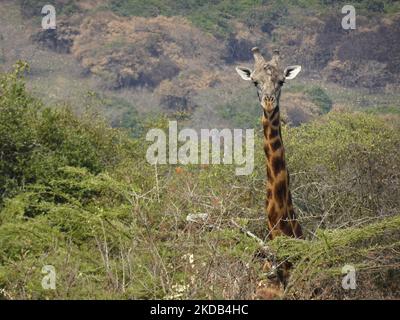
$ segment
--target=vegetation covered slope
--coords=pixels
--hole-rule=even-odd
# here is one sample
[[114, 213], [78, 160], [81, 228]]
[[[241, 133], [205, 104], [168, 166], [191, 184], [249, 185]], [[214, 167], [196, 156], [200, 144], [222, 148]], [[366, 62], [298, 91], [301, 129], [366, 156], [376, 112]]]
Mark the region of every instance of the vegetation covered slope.
[[279, 47], [285, 64], [302, 64], [302, 75], [295, 81], [303, 87], [295, 92], [285, 91], [283, 107], [288, 109], [289, 122], [296, 125], [310, 121], [329, 109], [376, 109], [384, 107], [393, 114], [398, 106], [400, 76], [399, 67], [400, 2], [387, 0], [375, 1], [365, 0], [353, 1], [357, 15], [357, 30], [344, 30], [341, 25], [343, 1], [307, 0], [288, 1], [246, 0], [175, 1], [109, 0], [57, 0], [53, 2], [57, 10], [57, 30], [40, 30], [41, 9], [46, 0], [3, 0], [0, 13], [4, 17], [0, 22], [0, 67], [6, 70], [18, 59], [28, 60], [31, 66], [28, 82], [36, 94], [48, 101], [68, 101], [76, 109], [81, 109], [87, 89], [96, 92], [109, 102], [104, 111], [113, 126], [129, 126], [127, 119], [138, 113], [175, 113], [186, 112], [191, 125], [225, 127], [233, 126], [243, 118], [248, 126], [257, 107], [256, 95], [252, 92], [252, 106], [233, 119], [226, 116], [227, 111], [219, 112], [218, 107], [222, 106], [232, 110], [236, 99], [242, 99], [246, 83], [239, 84], [234, 65], [241, 64], [251, 67], [252, 62], [251, 47], [258, 45], [267, 58], [274, 48]]
[[[91, 107], [78, 118], [67, 107], [49, 109], [27, 92], [21, 75], [25, 67], [20, 63], [13, 73], [1, 74], [0, 83], [0, 294], [4, 299], [157, 298], [253, 298], [256, 287], [264, 278], [259, 243], [242, 232], [237, 225], [249, 230], [262, 239], [266, 238], [266, 225], [263, 211], [265, 174], [261, 140], [257, 137], [255, 171], [247, 177], [236, 177], [232, 166], [150, 166], [145, 159], [146, 144], [144, 138], [132, 139], [124, 132], [108, 127]], [[297, 128], [284, 128], [283, 134], [286, 144], [295, 205], [308, 240], [302, 241], [281, 238], [268, 244], [281, 259], [290, 259], [294, 264], [293, 277], [284, 298], [399, 298], [399, 207], [400, 137], [397, 118], [353, 113], [330, 113], [319, 120]], [[342, 289], [340, 272], [345, 263], [356, 266], [358, 289], [350, 292]], [[41, 285], [43, 265], [54, 265], [56, 272], [56, 290], [44, 290]], [[142, 125], [166, 129], [166, 118]], [[197, 219], [186, 219], [192, 214], [200, 214]]]

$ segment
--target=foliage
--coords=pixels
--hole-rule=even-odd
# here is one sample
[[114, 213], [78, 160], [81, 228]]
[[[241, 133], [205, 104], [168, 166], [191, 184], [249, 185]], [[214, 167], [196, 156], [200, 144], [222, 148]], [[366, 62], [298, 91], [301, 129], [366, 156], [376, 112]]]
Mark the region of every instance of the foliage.
[[[111, 0], [109, 7], [114, 12], [121, 15], [136, 16], [143, 16], [147, 17], [161, 15], [171, 16], [176, 15], [185, 16], [197, 26], [209, 32], [222, 36], [228, 35], [231, 30], [231, 22], [232, 18], [236, 18], [244, 22], [251, 27], [262, 26], [266, 21], [275, 23], [282, 23], [291, 8], [305, 8], [319, 12], [325, 12], [328, 10], [333, 10], [332, 5], [341, 7], [346, 3], [342, 1], [314, 0], [303, 0], [293, 1], [281, 0], [277, 1], [255, 0], [240, 0], [236, 1], [224, 0], [210, 0], [202, 1], [192, 0], [188, 1], [182, 0], [170, 0], [166, 1], [156, 0], [143, 1], [139, 0]], [[356, 9], [373, 12], [391, 12], [399, 9], [393, 0], [380, 1], [360, 0], [355, 2]]]
[[400, 261], [399, 256], [395, 253], [400, 247], [400, 216], [396, 215], [367, 225], [363, 227], [354, 227], [341, 230], [320, 230], [312, 241], [298, 241], [286, 238], [278, 238], [271, 244], [282, 259], [289, 259], [297, 264], [289, 285], [288, 296], [293, 297], [327, 299], [340, 298], [344, 292], [340, 289], [343, 276], [342, 267], [349, 264], [355, 268], [358, 286], [356, 291], [346, 293], [347, 298], [371, 297], [378, 298], [383, 297], [372, 293], [368, 293], [371, 287], [384, 285], [387, 297], [395, 297], [400, 287], [399, 282], [393, 279], [399, 276], [399, 269]]
[[321, 87], [315, 86], [306, 90], [306, 94], [314, 104], [315, 104], [319, 107], [322, 114], [327, 113], [331, 110], [333, 103], [329, 96], [328, 95]]
[[78, 8], [74, 0], [57, 0], [51, 3], [45, 0], [18, 0], [21, 7], [23, 13], [29, 16], [33, 16], [40, 17], [42, 8], [46, 5], [50, 4], [54, 5], [57, 14], [64, 14], [69, 15], [73, 13], [77, 12]]
[[222, 119], [229, 121], [234, 127], [239, 128], [253, 128], [259, 125], [260, 119], [260, 111], [261, 107], [256, 97], [254, 97], [254, 92], [247, 90], [240, 95], [239, 95], [234, 99], [221, 106], [217, 106], [216, 110]]
[[121, 118], [123, 118], [122, 119], [119, 125], [120, 127], [129, 129], [134, 137], [137, 137], [141, 135], [143, 130], [143, 126], [141, 118], [139, 114], [135, 109], [131, 108], [124, 113]]
[[31, 96], [25, 90], [25, 86], [21, 76], [24, 71], [25, 66], [20, 62], [14, 73], [1, 75], [0, 82], [1, 93], [0, 100], [0, 147], [2, 154], [0, 165], [1, 193], [6, 196], [27, 184], [50, 180], [57, 175], [57, 168], [64, 166], [76, 166], [86, 168], [91, 172], [97, 173], [112, 165], [116, 164], [123, 148], [129, 146], [121, 146], [121, 142], [124, 138], [120, 133], [107, 127], [105, 123], [93, 114], [88, 113], [79, 120], [68, 108], [52, 109], [43, 107], [42, 103]]
[[[20, 63], [15, 72], [1, 75], [0, 88], [1, 211], [0, 216], [0, 295], [7, 299], [80, 299], [84, 298], [177, 299], [250, 299], [262, 275], [262, 261], [256, 259], [260, 244], [238, 229], [237, 224], [263, 239], [267, 237], [263, 209], [265, 194], [265, 172], [261, 138], [257, 137], [255, 169], [251, 176], [235, 177], [233, 165], [186, 166], [182, 167], [172, 165], [152, 166], [144, 159], [148, 144], [143, 137], [136, 139], [117, 129], [110, 128], [92, 110], [78, 116], [66, 108], [46, 108], [26, 91], [21, 75], [26, 66]], [[363, 113], [330, 113], [320, 120], [297, 128], [283, 128], [295, 206], [307, 237], [304, 241], [281, 238], [269, 243], [281, 259], [289, 258], [294, 264], [293, 277], [286, 298], [347, 298], [337, 282], [343, 263], [354, 263], [364, 277], [357, 280], [364, 289], [351, 296], [357, 298], [380, 297], [398, 297], [398, 276], [399, 212], [399, 155], [400, 137], [399, 132], [377, 116]], [[57, 273], [56, 290], [44, 290], [41, 286], [43, 265], [53, 265]], [[144, 133], [149, 127], [167, 128], [167, 118], [160, 118], [143, 124]], [[187, 215], [200, 213], [206, 216], [196, 222], [186, 220]], [[315, 293], [324, 287], [322, 295]]]
[[165, 16], [180, 15], [185, 16], [197, 26], [209, 32], [222, 36], [228, 35], [231, 30], [231, 18], [239, 18], [251, 25], [260, 25], [266, 21], [266, 19], [275, 21], [285, 13], [286, 8], [283, 1], [277, 1], [270, 5], [269, 1], [261, 0], [241, 0], [237, 1], [221, 0], [216, 0], [198, 1], [194, 0], [188, 1], [172, 1], [174, 0], [165, 1], [153, 0], [144, 2], [139, 0], [126, 0], [120, 1], [112, 0], [110, 6], [113, 11], [122, 15], [147, 16], [167, 15]]
[[288, 156], [288, 165], [296, 174], [293, 179], [294, 198], [301, 212], [308, 212], [310, 223], [313, 219], [318, 226], [331, 228], [337, 226], [338, 220], [344, 225], [352, 225], [358, 221], [379, 215], [385, 215], [397, 212], [400, 196], [398, 188], [399, 179], [398, 172], [400, 165], [397, 155], [400, 149], [400, 136], [397, 129], [376, 116], [363, 114], [330, 113], [323, 119], [298, 128], [289, 130], [286, 145]]
[[376, 115], [383, 114], [391, 114], [400, 115], [400, 110], [398, 106], [378, 106], [380, 107], [364, 108], [363, 107], [362, 111], [368, 113]]

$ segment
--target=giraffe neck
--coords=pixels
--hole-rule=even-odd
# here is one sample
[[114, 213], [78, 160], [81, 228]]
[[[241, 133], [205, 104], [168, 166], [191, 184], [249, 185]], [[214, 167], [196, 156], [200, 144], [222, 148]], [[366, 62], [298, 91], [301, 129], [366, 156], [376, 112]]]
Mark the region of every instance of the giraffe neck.
[[268, 218], [268, 225], [270, 233], [270, 239], [274, 239], [277, 236], [282, 235], [298, 238], [302, 238], [302, 231], [295, 214], [292, 202], [289, 186], [289, 175], [286, 167], [284, 147], [282, 142], [281, 129], [279, 106], [277, 106], [274, 111], [270, 114], [263, 112], [263, 116], [262, 120], [264, 132], [264, 149], [266, 157], [267, 181], [267, 191], [266, 210]]

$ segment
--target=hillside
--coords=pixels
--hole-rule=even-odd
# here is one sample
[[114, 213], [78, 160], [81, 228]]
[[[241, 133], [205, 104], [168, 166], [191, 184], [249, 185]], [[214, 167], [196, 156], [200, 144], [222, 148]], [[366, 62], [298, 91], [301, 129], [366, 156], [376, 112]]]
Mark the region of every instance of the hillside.
[[[248, 119], [246, 126], [254, 126], [258, 116], [256, 96], [247, 94], [246, 84], [238, 83], [234, 69], [237, 64], [251, 64], [250, 48], [257, 44], [268, 57], [273, 48], [279, 47], [287, 64], [301, 64], [303, 68], [302, 76], [295, 86], [287, 85], [282, 105], [289, 121], [295, 125], [314, 119], [324, 112], [310, 92], [319, 92], [331, 100], [327, 108], [369, 109], [378, 107], [391, 110], [398, 105], [399, 87], [399, 32], [400, 22], [398, 2], [388, 1], [359, 1], [355, 4], [357, 11], [357, 30], [347, 32], [341, 28], [341, 1], [333, 5], [325, 1], [193, 1], [139, 1], [133, 0], [111, 1], [56, 1], [58, 24], [56, 30], [40, 31], [40, 11], [45, 1], [33, 0], [19, 0], [19, 5], [12, 1], [3, 1], [1, 26], [3, 59], [4, 70], [8, 70], [19, 58], [27, 60], [32, 68], [27, 82], [39, 96], [61, 103], [67, 100], [79, 111], [89, 91], [97, 96], [103, 112], [114, 126], [133, 127], [142, 114], [185, 114], [189, 124], [198, 128], [206, 124], [212, 127], [231, 127], [236, 124], [224, 116], [226, 106], [233, 110], [245, 94], [248, 107], [233, 117]], [[211, 94], [215, 99], [207, 99]]]

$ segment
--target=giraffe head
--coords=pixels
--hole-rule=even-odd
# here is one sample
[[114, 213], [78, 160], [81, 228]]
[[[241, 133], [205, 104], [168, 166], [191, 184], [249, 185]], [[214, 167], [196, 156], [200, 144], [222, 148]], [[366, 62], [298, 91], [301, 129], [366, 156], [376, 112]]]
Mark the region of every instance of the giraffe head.
[[280, 67], [280, 62], [279, 51], [275, 50], [270, 61], [266, 61], [261, 54], [259, 49], [256, 47], [252, 49], [255, 61], [254, 70], [244, 67], [236, 67], [236, 70], [242, 79], [253, 82], [256, 87], [260, 103], [264, 110], [269, 114], [273, 112], [279, 105], [281, 89], [286, 80], [294, 79], [301, 70], [301, 66], [297, 65], [289, 66], [284, 69]]

